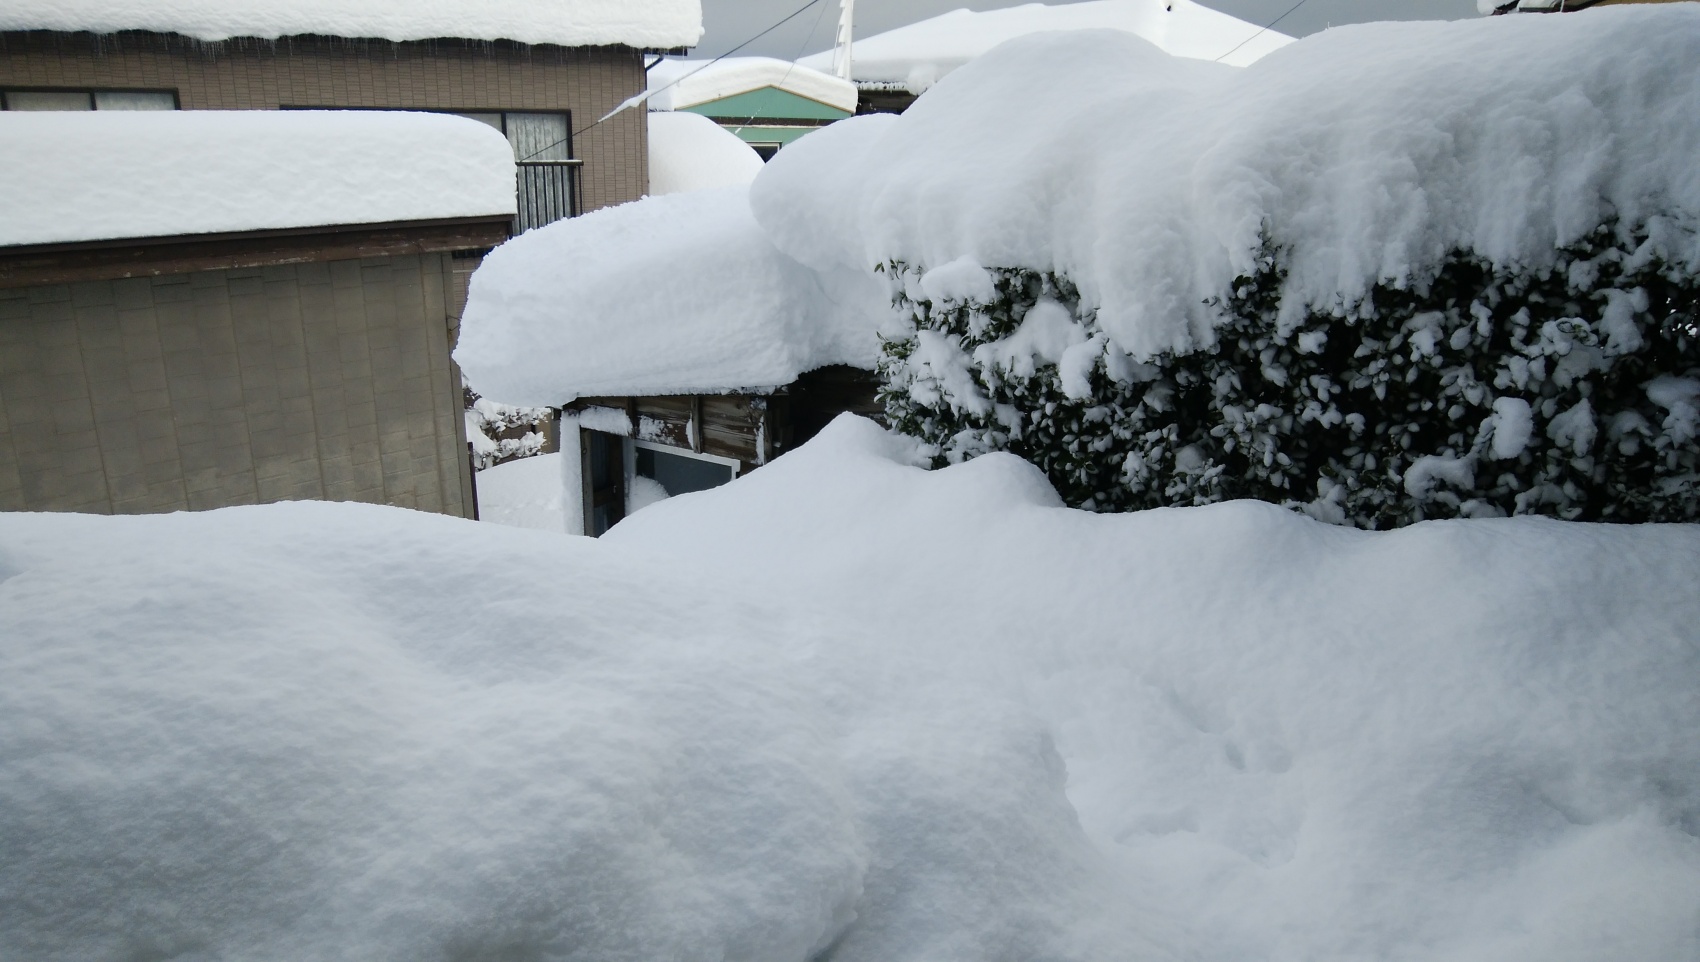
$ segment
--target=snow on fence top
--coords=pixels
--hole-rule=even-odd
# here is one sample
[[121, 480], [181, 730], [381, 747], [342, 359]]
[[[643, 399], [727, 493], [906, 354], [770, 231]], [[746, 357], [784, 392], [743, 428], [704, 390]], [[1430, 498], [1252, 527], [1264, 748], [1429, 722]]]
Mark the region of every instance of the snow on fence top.
[[[852, 75], [859, 84], [904, 88], [919, 94], [949, 72], [1012, 38], [1048, 31], [1092, 29], [1111, 29], [1136, 34], [1173, 55], [1243, 66], [1292, 41], [1290, 37], [1197, 4], [1191, 0], [1095, 0], [1056, 6], [1036, 4], [986, 11], [957, 10], [873, 36], [854, 40]], [[802, 58], [799, 63], [822, 70], [831, 70], [832, 50]], [[1043, 78], [1029, 77], [1030, 83], [1043, 84]]]
[[480, 0], [471, 3], [462, 0], [10, 0], [0, 8], [0, 30], [47, 30], [104, 33], [133, 30], [174, 33], [209, 42], [244, 37], [271, 39], [302, 34], [403, 41], [448, 38], [571, 46], [620, 45], [642, 48], [671, 48], [695, 45], [702, 33], [700, 0]]
[[707, 393], [785, 385], [802, 373], [824, 365], [846, 363], [872, 369], [877, 353], [876, 325], [888, 310], [883, 288], [871, 278], [849, 271], [812, 272], [772, 247], [751, 216], [745, 187], [677, 193], [599, 211], [529, 231], [492, 251], [473, 275], [455, 357], [472, 385], [483, 395], [508, 404], [560, 405], [579, 396], [638, 396]]
[[1370, 24], [1338, 28], [1299, 41], [1242, 70], [1178, 59], [1125, 32], [1050, 33], [1016, 40], [954, 72], [900, 117], [848, 119], [803, 139], [774, 158], [750, 189], [755, 214], [775, 245], [806, 264], [864, 270], [894, 259], [918, 268], [1008, 267], [1050, 271], [1070, 277], [1107, 335], [1136, 356], [1209, 344], [1217, 312], [1206, 301], [1227, 294], [1235, 276], [1251, 273], [1267, 239], [1284, 252], [1286, 315], [1359, 309], [1375, 284], [1424, 285], [1452, 251], [1472, 252], [1498, 266], [1537, 269], [1606, 221], [1648, 236], [1638, 255], [1700, 269], [1700, 5], [1678, 3], [1601, 8], [1570, 16]]
[[512, 149], [500, 133], [477, 121], [439, 114], [354, 111], [248, 111], [116, 112], [4, 112], [0, 121], [0, 245], [20, 245], [502, 215], [516, 210]]
[[707, 65], [699, 61], [677, 60], [663, 61], [649, 71], [649, 88], [655, 91], [649, 101], [650, 109], [663, 111], [679, 110], [728, 97], [772, 87], [849, 112], [856, 110], [858, 93], [854, 85], [828, 73], [799, 64], [766, 57], [726, 58]]

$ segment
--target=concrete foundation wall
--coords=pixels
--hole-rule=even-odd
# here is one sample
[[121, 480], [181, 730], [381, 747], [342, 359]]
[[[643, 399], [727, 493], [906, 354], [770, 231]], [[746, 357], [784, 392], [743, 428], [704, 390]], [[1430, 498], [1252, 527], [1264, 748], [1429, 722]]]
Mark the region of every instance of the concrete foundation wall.
[[430, 254], [197, 273], [0, 291], [0, 510], [64, 510], [103, 513], [143, 513], [300, 499], [360, 500], [470, 517], [474, 512], [457, 373], [449, 356], [455, 280], [449, 254]]
[[634, 200], [648, 191], [646, 110], [633, 108], [592, 127], [597, 120], [646, 86], [640, 51], [623, 47], [570, 48], [446, 40], [402, 43], [322, 38], [294, 38], [278, 41], [233, 40], [209, 45], [174, 36], [143, 33], [108, 35], [0, 32], [0, 88], [142, 89], [175, 91], [182, 109], [276, 109], [282, 107], [332, 107], [477, 111], [570, 111], [575, 137], [574, 156], [582, 160], [582, 196], [585, 211]]

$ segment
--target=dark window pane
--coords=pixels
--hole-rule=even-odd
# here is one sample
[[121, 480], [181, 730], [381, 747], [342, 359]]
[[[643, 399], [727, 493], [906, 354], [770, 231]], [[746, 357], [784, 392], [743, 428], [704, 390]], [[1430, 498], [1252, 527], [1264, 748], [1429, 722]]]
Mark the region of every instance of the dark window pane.
[[658, 481], [673, 496], [716, 487], [733, 480], [732, 470], [729, 466], [706, 460], [641, 448], [636, 451], [636, 474]]

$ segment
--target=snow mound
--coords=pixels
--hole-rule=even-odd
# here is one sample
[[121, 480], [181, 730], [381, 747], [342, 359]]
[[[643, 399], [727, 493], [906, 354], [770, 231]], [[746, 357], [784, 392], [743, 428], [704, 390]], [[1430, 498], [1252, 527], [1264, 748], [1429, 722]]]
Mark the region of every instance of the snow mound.
[[357, 504], [296, 503], [195, 514], [115, 519], [68, 515], [0, 515], [0, 727], [7, 733], [0, 761], [0, 942], [8, 957], [46, 962], [98, 959], [412, 959], [801, 960], [842, 930], [859, 895], [865, 855], [827, 730], [787, 665], [797, 642], [746, 606], [724, 606], [702, 587], [658, 573], [596, 543]]
[[523, 457], [477, 472], [476, 482], [480, 520], [514, 527], [563, 533], [567, 530], [563, 496], [564, 492], [562, 454], [557, 452]]
[[768, 57], [729, 57], [717, 61], [665, 60], [649, 70], [648, 85], [652, 93], [648, 101], [651, 109], [663, 111], [679, 110], [741, 94], [772, 87], [849, 112], [855, 112], [858, 96], [855, 85], [829, 73], [799, 64]]
[[[958, 10], [854, 41], [852, 75], [858, 85], [906, 89], [918, 94], [955, 69], [1011, 39], [1048, 31], [1111, 29], [1141, 37], [1173, 55], [1243, 66], [1289, 43], [1292, 38], [1188, 0], [1091, 0], [1057, 5], [1031, 4], [985, 11]], [[823, 71], [831, 70], [833, 50], [804, 57], [798, 63]], [[1046, 85], [1047, 79], [1028, 74], [1024, 82]], [[1093, 65], [1098, 69], [1114, 69], [1108, 62]]]
[[[781, 152], [751, 187], [754, 212], [777, 246], [809, 265], [867, 268], [894, 259], [923, 270], [966, 258], [986, 267], [1026, 268], [1067, 275], [1110, 338], [1136, 356], [1208, 345], [1216, 315], [1207, 300], [1225, 296], [1234, 277], [1251, 272], [1265, 236], [1287, 257], [1282, 316], [1357, 309], [1375, 283], [1422, 286], [1452, 251], [1475, 252], [1497, 266], [1535, 270], [1606, 220], [1647, 235], [1641, 255], [1700, 270], [1700, 69], [1700, 10], [1687, 3], [1593, 10], [1572, 16], [1367, 24], [1330, 30], [1284, 47], [1239, 71], [1173, 57], [1126, 31], [1055, 33], [1018, 38], [959, 68], [895, 120], [853, 119], [828, 128]], [[1024, 118], [1020, 137], [1009, 137], [1011, 116]]]
[[469, 380], [485, 395], [509, 404], [561, 405], [577, 397], [705, 393], [785, 385], [807, 370], [834, 363], [873, 368], [878, 348], [876, 326], [890, 312], [882, 287], [872, 278], [853, 271], [812, 271], [778, 251], [755, 224], [744, 188], [724, 188], [651, 198], [551, 224], [516, 237], [490, 253], [473, 276], [455, 357]]
[[1337, 529], [1254, 502], [1108, 516], [1063, 509], [1036, 470], [1004, 454], [929, 473], [913, 467], [914, 444], [846, 416], [806, 446], [727, 486], [650, 505], [595, 542], [364, 505], [286, 504], [141, 518], [0, 514], [0, 946], [33, 962], [114, 958], [754, 960], [764, 962], [1239, 960], [1694, 959], [1700, 873], [1700, 667], [1699, 526], [1587, 526], [1534, 519], [1427, 523], [1387, 534]]
[[0, 12], [0, 30], [50, 30], [104, 33], [133, 30], [175, 33], [209, 42], [241, 37], [272, 39], [303, 34], [402, 41], [448, 38], [571, 46], [622, 45], [638, 48], [692, 47], [702, 35], [700, 0], [645, 0], [641, 3], [607, 0], [481, 0], [475, 4], [445, 0], [103, 0], [10, 0]]
[[513, 153], [503, 136], [483, 123], [441, 114], [361, 111], [118, 111], [110, 112], [0, 112], [0, 170], [7, 188], [0, 192], [0, 246], [505, 215], [515, 212]]
[[763, 163], [759, 155], [743, 141], [707, 117], [687, 112], [656, 112], [648, 116], [649, 194], [653, 196], [720, 187], [747, 186], [761, 170]]
[[[965, 933], [953, 951], [906, 953], [880, 941], [897, 923], [853, 925], [834, 958], [1126, 958], [1499, 960], [1696, 958], [1700, 880], [1700, 712], [1700, 601], [1691, 584], [1700, 556], [1700, 526], [1595, 526], [1536, 519], [1430, 522], [1386, 534], [1340, 530], [1256, 501], [1108, 516], [1063, 509], [1035, 468], [1001, 453], [930, 473], [911, 466], [912, 444], [846, 415], [801, 449], [723, 488], [656, 505], [616, 526], [604, 539], [706, 566], [856, 631], [835, 651], [834, 672], [879, 718], [899, 704], [917, 711], [903, 730], [928, 761], [911, 769], [918, 790], [986, 825], [971, 853], [962, 827], [869, 867], [867, 899], [918, 927]], [[1078, 856], [1059, 827], [1046, 854], [1067, 866], [1047, 902], [1023, 903], [1011, 880], [1035, 856], [992, 812], [1048, 817], [1013, 798], [1015, 778], [981, 784], [971, 750], [941, 747], [970, 728], [976, 710], [1051, 750], [1091, 857]], [[974, 884], [944, 896], [926, 882], [970, 877]], [[1163, 949], [1138, 949], [1129, 929]]]

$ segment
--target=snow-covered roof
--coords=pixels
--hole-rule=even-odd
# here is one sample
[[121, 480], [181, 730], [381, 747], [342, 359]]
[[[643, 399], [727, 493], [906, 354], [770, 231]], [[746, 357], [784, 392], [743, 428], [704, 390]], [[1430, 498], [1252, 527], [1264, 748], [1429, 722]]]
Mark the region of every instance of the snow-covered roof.
[[419, 0], [9, 0], [0, 7], [0, 30], [87, 31], [97, 33], [138, 30], [180, 34], [208, 42], [246, 36], [267, 39], [308, 34], [401, 41], [449, 38], [572, 46], [621, 45], [642, 48], [674, 48], [694, 45], [703, 33], [700, 0]]
[[648, 118], [649, 195], [661, 195], [694, 190], [750, 184], [763, 167], [762, 159], [748, 144], [707, 117], [688, 112], [655, 112]]
[[442, 114], [354, 111], [100, 111], [92, 112], [0, 112], [0, 246], [502, 215], [515, 211], [513, 152], [502, 134], [477, 121]]
[[[1238, 19], [1188, 0], [1096, 0], [1060, 5], [1031, 4], [987, 11], [957, 10], [876, 35], [854, 39], [851, 71], [857, 84], [886, 87], [901, 87], [919, 93], [955, 68], [1014, 38], [1044, 31], [1095, 29], [1114, 29], [1136, 34], [1173, 55], [1243, 66], [1292, 41], [1290, 37]], [[801, 58], [800, 63], [822, 70], [832, 69], [832, 50]]]
[[684, 60], [666, 60], [649, 71], [650, 109], [659, 111], [678, 110], [769, 87], [788, 92], [848, 112], [854, 112], [857, 104], [857, 90], [855, 85], [831, 74], [796, 63], [765, 57], [738, 57], [708, 63]]
[[872, 369], [877, 355], [876, 325], [889, 309], [882, 285], [853, 271], [814, 273], [773, 248], [751, 217], [746, 188], [724, 188], [653, 197], [530, 230], [493, 250], [473, 275], [455, 356], [476, 391], [502, 403], [559, 405], [580, 396], [641, 396], [702, 393], [781, 386], [813, 368], [842, 362]]

